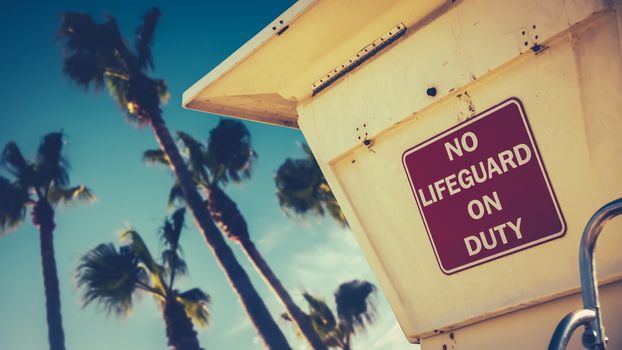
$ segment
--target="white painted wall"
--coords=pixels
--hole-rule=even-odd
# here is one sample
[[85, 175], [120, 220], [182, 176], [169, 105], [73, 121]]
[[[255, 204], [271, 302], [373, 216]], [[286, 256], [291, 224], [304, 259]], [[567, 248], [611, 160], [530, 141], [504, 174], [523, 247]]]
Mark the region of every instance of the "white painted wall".
[[[422, 338], [423, 349], [435, 349], [446, 342], [445, 335], [436, 335], [435, 330], [454, 331], [458, 339], [463, 335], [504, 341], [499, 349], [529, 349], [544, 348], [557, 321], [572, 309], [573, 301], [546, 302], [577, 291], [578, 283], [578, 246], [581, 233], [588, 219], [601, 205], [622, 195], [622, 96], [622, 75], [619, 12], [598, 1], [556, 1], [463, 0], [423, 26], [411, 26], [406, 36], [319, 94], [298, 103], [299, 124], [334, 192], [407, 337], [414, 343]], [[550, 179], [568, 226], [564, 237], [453, 275], [445, 275], [439, 268], [401, 162], [401, 155], [405, 150], [510, 97], [516, 97], [522, 101]], [[597, 249], [598, 275], [610, 282], [622, 278], [621, 234], [622, 218], [606, 227]], [[615, 336], [622, 333], [622, 303], [609, 303], [612, 317], [605, 319], [614, 348], [622, 348]], [[458, 340], [449, 349], [488, 349], [471, 341], [462, 343]], [[614, 283], [607, 293], [619, 301], [622, 289]], [[537, 42], [547, 48], [537, 55], [529, 49]], [[436, 87], [439, 92], [435, 98], [426, 95], [427, 87]], [[359, 137], [374, 140], [371, 148], [363, 144]], [[541, 331], [536, 335], [532, 334], [534, 327]]]

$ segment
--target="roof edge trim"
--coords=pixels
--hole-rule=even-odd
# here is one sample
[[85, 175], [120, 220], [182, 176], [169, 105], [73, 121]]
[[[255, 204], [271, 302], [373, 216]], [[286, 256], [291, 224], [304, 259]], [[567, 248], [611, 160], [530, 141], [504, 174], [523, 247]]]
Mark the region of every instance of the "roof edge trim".
[[286, 27], [289, 27], [297, 18], [320, 0], [299, 0], [283, 13], [227, 58], [184, 92], [182, 96], [182, 107], [192, 109], [189, 105], [204, 88], [221, 78], [274, 37], [278, 37], [280, 32]]

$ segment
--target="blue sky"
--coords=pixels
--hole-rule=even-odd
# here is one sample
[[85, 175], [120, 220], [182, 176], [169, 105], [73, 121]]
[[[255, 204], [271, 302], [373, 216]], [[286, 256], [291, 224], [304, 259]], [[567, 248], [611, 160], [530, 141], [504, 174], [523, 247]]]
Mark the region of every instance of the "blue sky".
[[[68, 349], [166, 349], [164, 326], [159, 310], [148, 296], [137, 302], [133, 314], [124, 320], [108, 317], [95, 307], [81, 309], [72, 276], [78, 257], [101, 242], [117, 242], [117, 231], [131, 223], [143, 236], [153, 251], [159, 251], [156, 232], [167, 212], [166, 199], [172, 181], [167, 169], [142, 165], [140, 158], [144, 150], [158, 147], [150, 130], [129, 126], [105, 90], [97, 94], [86, 93], [62, 76], [60, 44], [54, 40], [64, 11], [87, 12], [99, 19], [106, 15], [114, 15], [126, 37], [133, 38], [134, 30], [144, 12], [155, 4], [162, 12], [153, 50], [156, 67], [154, 76], [166, 79], [171, 93], [170, 103], [162, 110], [171, 130], [183, 130], [204, 141], [219, 118], [181, 108], [181, 93], [291, 5], [294, 1], [180, 2], [110, 1], [50, 1], [38, 3], [30, 1], [2, 1], [0, 5], [0, 74], [3, 86], [0, 96], [0, 146], [14, 139], [28, 156], [34, 153], [42, 134], [61, 129], [69, 136], [65, 151], [72, 165], [71, 180], [73, 184], [83, 183], [92, 188], [98, 199], [94, 204], [57, 209], [55, 247], [60, 280], [63, 319]], [[273, 179], [276, 169], [288, 157], [302, 157], [298, 144], [304, 140], [299, 131], [247, 122], [259, 159], [253, 178], [240, 186], [226, 188], [247, 219], [253, 238], [269, 263], [302, 307], [300, 292], [303, 288], [324, 297], [332, 303], [332, 293], [339, 283], [356, 278], [375, 281], [351, 234], [341, 229], [331, 221], [317, 218], [294, 221], [284, 215], [278, 206]], [[0, 349], [45, 349], [48, 345], [37, 231], [28, 220], [18, 229], [0, 238]], [[212, 326], [198, 332], [204, 349], [261, 349], [257, 337], [223, 275], [195, 228], [189, 224], [181, 239], [191, 276], [179, 282], [181, 287], [200, 287], [212, 296]], [[412, 349], [401, 333], [383, 295], [379, 292], [376, 300], [379, 313], [377, 323], [354, 341], [355, 349]], [[234, 249], [276, 319], [282, 311], [281, 307], [238, 249]], [[278, 321], [293, 346], [304, 350], [304, 344], [294, 334], [289, 324]]]

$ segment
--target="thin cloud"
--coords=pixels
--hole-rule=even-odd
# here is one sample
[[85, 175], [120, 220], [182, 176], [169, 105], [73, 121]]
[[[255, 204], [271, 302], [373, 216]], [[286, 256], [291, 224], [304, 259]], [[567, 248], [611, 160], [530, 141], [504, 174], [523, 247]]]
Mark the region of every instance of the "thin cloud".
[[260, 251], [265, 255], [270, 254], [274, 249], [278, 247], [285, 242], [287, 237], [294, 234], [295, 227], [289, 223], [288, 224], [272, 225], [265, 229], [266, 233], [256, 242]]

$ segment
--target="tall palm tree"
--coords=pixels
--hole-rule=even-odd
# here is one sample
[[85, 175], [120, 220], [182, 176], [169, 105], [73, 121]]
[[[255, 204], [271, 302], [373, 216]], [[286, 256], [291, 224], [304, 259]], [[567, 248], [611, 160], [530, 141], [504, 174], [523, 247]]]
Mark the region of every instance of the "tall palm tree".
[[306, 157], [299, 159], [293, 159], [289, 158], [278, 168], [275, 178], [275, 182], [277, 189], [277, 196], [282, 209], [287, 213], [292, 212], [299, 215], [304, 215], [314, 213], [324, 217], [326, 212], [334, 219], [343, 226], [347, 226], [346, 219], [337, 202], [313, 155], [311, 151], [307, 145], [303, 144], [302, 147]]
[[151, 50], [155, 29], [160, 13], [156, 8], [146, 13], [142, 24], [137, 30], [134, 50], [129, 47], [127, 41], [123, 39], [113, 17], [109, 17], [102, 23], [96, 23], [90, 15], [75, 13], [65, 13], [63, 17], [60, 30], [58, 34], [64, 45], [63, 71], [69, 78], [86, 89], [90, 86], [100, 90], [106, 82], [109, 91], [130, 121], [135, 122], [138, 126], [150, 125], [162, 151], [166, 156], [188, 207], [192, 213], [199, 229], [227, 277], [259, 334], [267, 346], [273, 349], [290, 349], [285, 337], [252, 284], [248, 276], [236, 259], [231, 249], [226, 243], [205, 207], [203, 201], [166, 125], [162, 116], [160, 106], [169, 97], [165, 81], [148, 77], [147, 72], [154, 66]]
[[[309, 305], [309, 311], [307, 316], [311, 321], [316, 332], [328, 347], [333, 348], [339, 348], [343, 350], [352, 350], [351, 340], [353, 335], [363, 331], [375, 321], [376, 311], [372, 298], [377, 288], [371, 283], [366, 281], [354, 280], [349, 282], [343, 283], [339, 286], [334, 295], [337, 309], [337, 318], [333, 313], [327, 303], [320, 298], [306, 292], [302, 294]], [[281, 315], [286, 320], [291, 321], [288, 315]]]
[[2, 153], [1, 166], [14, 177], [13, 181], [4, 177], [0, 176], [0, 234], [16, 227], [24, 221], [27, 210], [31, 208], [32, 222], [39, 229], [40, 237], [40, 250], [43, 274], [48, 330], [48, 338], [51, 350], [65, 350], [64, 333], [62, 323], [59, 284], [53, 245], [53, 236], [55, 228], [54, 213], [54, 207], [59, 204], [65, 204], [76, 201], [93, 199], [91, 191], [83, 185], [73, 187], [69, 186], [68, 163], [62, 154], [63, 141], [63, 132], [53, 132], [44, 136], [40, 144], [36, 157], [32, 161], [25, 158], [16, 142], [8, 142], [5, 146]]
[[[325, 345], [314, 331], [311, 323], [304, 313], [296, 304], [256, 247], [250, 237], [247, 223], [233, 200], [222, 190], [221, 186], [233, 182], [237, 183], [250, 178], [253, 162], [257, 155], [251, 144], [251, 135], [244, 125], [238, 121], [227, 119], [221, 119], [219, 123], [210, 133], [207, 147], [185, 132], [178, 132], [178, 137], [184, 145], [189, 167], [197, 185], [203, 189], [208, 199], [207, 207], [223, 234], [240, 246], [256, 269], [281, 302], [292, 320], [312, 349], [319, 350], [327, 349]], [[143, 157], [144, 161], [167, 164], [168, 160], [160, 150], [149, 150], [144, 153]], [[172, 204], [176, 199], [180, 199], [177, 185], [172, 190], [168, 201]]]
[[145, 293], [152, 295], [162, 310], [168, 341], [168, 345], [171, 350], [201, 350], [193, 323], [203, 327], [208, 325], [210, 296], [197, 288], [181, 292], [174, 288], [175, 278], [187, 274], [187, 267], [181, 256], [180, 238], [184, 220], [185, 208], [174, 211], [170, 218], [166, 218], [161, 229], [161, 239], [165, 246], [159, 264], [153, 256], [137, 231], [130, 229], [122, 231], [121, 238], [127, 243], [118, 249], [111, 243], [99, 245], [82, 256], [76, 270], [77, 286], [81, 289], [83, 307], [95, 301], [108, 312], [124, 317], [131, 311], [135, 296]]

